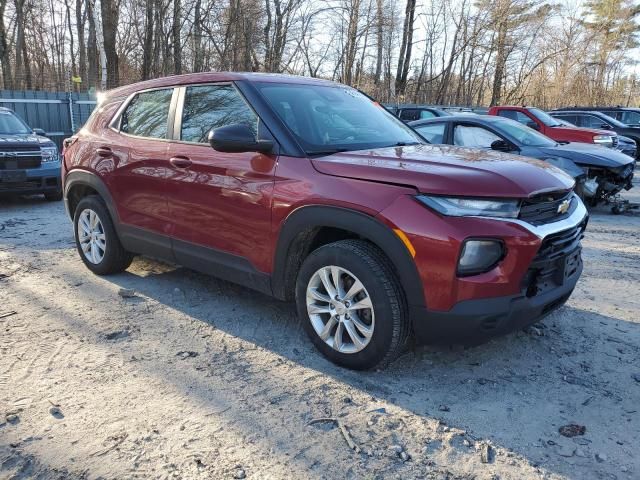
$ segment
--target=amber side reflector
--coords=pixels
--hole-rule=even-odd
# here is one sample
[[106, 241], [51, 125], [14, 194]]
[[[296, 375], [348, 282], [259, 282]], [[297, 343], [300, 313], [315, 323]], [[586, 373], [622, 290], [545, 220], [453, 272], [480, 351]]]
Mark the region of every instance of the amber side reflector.
[[402, 241], [405, 245], [409, 251], [412, 257], [415, 257], [416, 253], [415, 249], [406, 235], [402, 230], [398, 229], [393, 229], [396, 234]]

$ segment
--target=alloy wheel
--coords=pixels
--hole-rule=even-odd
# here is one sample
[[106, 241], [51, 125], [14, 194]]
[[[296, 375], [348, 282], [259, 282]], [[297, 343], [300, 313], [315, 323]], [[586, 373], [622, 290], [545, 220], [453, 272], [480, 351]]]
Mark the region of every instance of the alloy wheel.
[[85, 209], [79, 214], [77, 227], [78, 239], [81, 249], [86, 259], [91, 263], [97, 265], [103, 260], [106, 249], [106, 237], [103, 225], [97, 213], [90, 209]]
[[322, 340], [333, 349], [341, 353], [352, 354], [360, 351], [368, 345], [373, 335], [375, 324], [375, 316], [372, 301], [363, 283], [351, 272], [341, 267], [335, 266], [326, 266], [315, 272], [309, 281], [306, 292], [306, 302], [309, 318], [315, 331]]

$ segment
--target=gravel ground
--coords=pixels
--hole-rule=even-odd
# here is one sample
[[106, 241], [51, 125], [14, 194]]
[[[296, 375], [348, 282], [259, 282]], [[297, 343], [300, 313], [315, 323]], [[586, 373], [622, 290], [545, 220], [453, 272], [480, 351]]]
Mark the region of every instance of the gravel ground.
[[[73, 245], [72, 229], [61, 203], [48, 203], [37, 197], [0, 201], [0, 478], [74, 479], [79, 478], [244, 478], [267, 479], [298, 478], [557, 479], [640, 479], [640, 290], [640, 214], [613, 216], [602, 210], [594, 212], [584, 242], [585, 273], [568, 304], [535, 327], [469, 350], [417, 347], [384, 371], [360, 373], [343, 370], [327, 362], [312, 348], [294, 314], [294, 307], [231, 284], [149, 259], [137, 258], [126, 273], [103, 278], [92, 275], [82, 264]], [[134, 289], [135, 297], [122, 298], [119, 289]], [[578, 425], [561, 431], [578, 435], [569, 438], [560, 434], [561, 426]], [[350, 448], [340, 427], [355, 444], [359, 453]], [[640, 202], [638, 193], [626, 197]], [[311, 422], [326, 417], [337, 421]]]

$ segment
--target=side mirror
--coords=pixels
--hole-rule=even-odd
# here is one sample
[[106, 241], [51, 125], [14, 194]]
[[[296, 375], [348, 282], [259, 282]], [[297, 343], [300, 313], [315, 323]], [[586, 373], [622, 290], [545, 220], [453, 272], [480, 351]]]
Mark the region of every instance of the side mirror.
[[274, 144], [271, 140], [258, 140], [252, 129], [248, 126], [244, 124], [232, 124], [214, 129], [209, 133], [208, 140], [213, 149], [220, 152], [232, 153], [255, 152], [267, 153], [272, 151]]
[[44, 129], [38, 128], [33, 128], [32, 130], [34, 134], [38, 135], [39, 136], [46, 136], [46, 133]]
[[526, 126], [535, 130], [539, 130], [540, 129], [539, 125], [535, 122], [531, 121], [528, 121], [526, 124]]
[[610, 130], [612, 127], [608, 124], [605, 123], [601, 124], [599, 128], [606, 129], [606, 130]]
[[513, 149], [511, 145], [506, 141], [501, 139], [492, 142], [491, 147], [492, 150], [504, 152], [511, 152]]

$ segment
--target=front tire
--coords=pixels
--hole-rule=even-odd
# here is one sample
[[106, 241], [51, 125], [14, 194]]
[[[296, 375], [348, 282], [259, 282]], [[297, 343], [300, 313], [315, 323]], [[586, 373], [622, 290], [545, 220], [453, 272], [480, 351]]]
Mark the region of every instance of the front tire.
[[93, 195], [82, 198], [76, 207], [74, 215], [74, 225], [76, 245], [81, 258], [86, 266], [93, 272], [99, 275], [105, 275], [122, 272], [130, 265], [134, 256], [123, 248], [117, 235], [110, 215], [105, 205], [100, 197]]
[[386, 256], [374, 244], [359, 240], [343, 240], [317, 248], [304, 261], [298, 274], [296, 286], [296, 299], [298, 314], [308, 335], [316, 347], [332, 362], [351, 369], [362, 370], [385, 366], [399, 356], [406, 348], [410, 330], [404, 296], [398, 280]]

